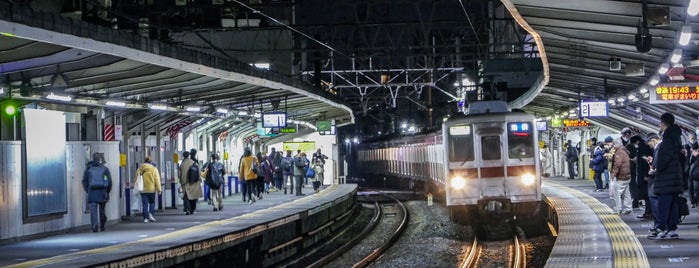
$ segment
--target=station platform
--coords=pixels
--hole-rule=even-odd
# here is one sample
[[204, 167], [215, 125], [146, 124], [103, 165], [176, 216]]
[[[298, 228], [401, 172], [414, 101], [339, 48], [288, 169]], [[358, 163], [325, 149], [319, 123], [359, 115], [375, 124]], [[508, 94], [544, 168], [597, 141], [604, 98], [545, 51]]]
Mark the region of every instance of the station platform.
[[[266, 230], [277, 228], [274, 232], [280, 232], [285, 224], [290, 222], [293, 228], [306, 227], [313, 213], [332, 214], [324, 211], [345, 200], [356, 196], [356, 185], [350, 184], [324, 186], [320, 193], [313, 193], [312, 187], [307, 185], [304, 189], [305, 196], [285, 195], [282, 191], [263, 194], [263, 198], [252, 204], [244, 203], [241, 194], [235, 194], [223, 199], [223, 211], [213, 211], [213, 207], [205, 201], [199, 201], [194, 215], [185, 215], [181, 206], [177, 209], [166, 209], [155, 213], [156, 222], [144, 223], [140, 213], [120, 221], [108, 223], [104, 232], [93, 233], [88, 226], [64, 234], [16, 242], [5, 242], [0, 247], [0, 267], [78, 267], [91, 266], [114, 267], [131, 267], [145, 265], [165, 266], [177, 264], [184, 259], [192, 259], [203, 256], [205, 252], [201, 249], [220, 247], [227, 243], [241, 243], [234, 240], [245, 240], [247, 236], [256, 236], [259, 240], [273, 239], [271, 235], [260, 239]], [[158, 264], [154, 264], [161, 260], [165, 262]], [[187, 256], [193, 253], [198, 256]]]
[[558, 213], [559, 227], [558, 237], [547, 263], [546, 267], [699, 267], [699, 251], [695, 250], [699, 240], [699, 209], [690, 207], [690, 215], [686, 216], [678, 227], [679, 239], [669, 240], [651, 240], [646, 237], [653, 225], [653, 219], [636, 218], [643, 213], [643, 209], [620, 215], [613, 212], [614, 202], [607, 191], [595, 192], [594, 181], [583, 179], [570, 180], [565, 177], [550, 177], [544, 179], [542, 189], [549, 203], [555, 207]]

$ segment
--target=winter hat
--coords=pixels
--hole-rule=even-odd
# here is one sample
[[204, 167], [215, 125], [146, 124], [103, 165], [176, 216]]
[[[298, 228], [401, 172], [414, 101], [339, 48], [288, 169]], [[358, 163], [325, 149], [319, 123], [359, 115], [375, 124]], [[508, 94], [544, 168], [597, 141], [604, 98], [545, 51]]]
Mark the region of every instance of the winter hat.
[[649, 133], [646, 137], [646, 142], [650, 141], [652, 139], [659, 139], [659, 136], [655, 133]]
[[605, 143], [608, 143], [613, 142], [613, 138], [611, 136], [607, 136], [604, 140]]

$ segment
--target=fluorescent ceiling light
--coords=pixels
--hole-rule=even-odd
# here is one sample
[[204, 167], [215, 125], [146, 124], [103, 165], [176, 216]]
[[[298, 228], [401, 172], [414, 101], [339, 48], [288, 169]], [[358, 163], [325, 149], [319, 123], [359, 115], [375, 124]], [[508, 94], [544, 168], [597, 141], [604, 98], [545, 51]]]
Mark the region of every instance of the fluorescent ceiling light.
[[699, 14], [699, 0], [690, 0], [689, 3], [687, 10], [687, 13], [692, 16], [697, 16], [695, 15]]
[[617, 101], [622, 102], [626, 100], [627, 99], [623, 96], [621, 96], [617, 98]]
[[609, 99], [608, 102], [610, 104], [614, 104], [615, 102], [615, 100], [613, 99]]
[[238, 115], [244, 116], [248, 115], [247, 111], [240, 111], [239, 110]]
[[150, 104], [150, 108], [154, 110], [167, 110], [168, 108], [168, 106], [161, 104]]
[[682, 49], [674, 49], [670, 60], [671, 60], [672, 63], [676, 63], [679, 62], [682, 57]]
[[59, 95], [52, 93], [51, 93], [45, 98], [53, 100], [66, 101], [71, 101], [73, 97], [64, 95]]
[[191, 107], [186, 107], [186, 111], [191, 112], [200, 112], [201, 110], [201, 108], [199, 107], [193, 107], [189, 106]]
[[666, 74], [670, 67], [671, 66], [667, 63], [662, 63], [664, 64], [661, 64], [658, 70], [658, 73], [662, 75]]
[[632, 93], [628, 95], [628, 99], [635, 99], [636, 98], [636, 94], [634, 93]]
[[659, 82], [659, 78], [657, 76], [653, 76], [649, 82], [650, 85], [653, 86], [657, 85]]
[[121, 101], [108, 101], [105, 103], [107, 106], [124, 107], [126, 106], [126, 103]]
[[678, 43], [683, 46], [685, 46], [690, 43], [689, 42], [691, 38], [692, 34], [692, 28], [690, 25], [686, 25], [682, 27], [682, 28], [680, 36]]
[[216, 112], [226, 114], [228, 113], [228, 109], [222, 108], [217, 108]]
[[649, 92], [648, 91], [648, 89], [646, 87], [642, 87], [639, 91], [641, 94]]

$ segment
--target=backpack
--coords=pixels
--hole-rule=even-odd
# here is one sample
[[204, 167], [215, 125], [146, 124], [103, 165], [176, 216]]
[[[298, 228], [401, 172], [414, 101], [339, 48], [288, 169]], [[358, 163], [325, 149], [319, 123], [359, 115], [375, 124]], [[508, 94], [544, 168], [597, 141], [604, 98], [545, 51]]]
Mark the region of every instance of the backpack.
[[209, 186], [213, 189], [219, 189], [223, 182], [222, 170], [223, 170], [222, 164], [218, 162], [214, 163], [209, 165], [209, 176], [208, 180]]
[[293, 172], [292, 168], [293, 166], [289, 158], [287, 157], [283, 157], [281, 161], [281, 165], [283, 170], [284, 171], [288, 173], [292, 173]]
[[200, 170], [198, 166], [199, 165], [195, 163], [190, 166], [190, 167], [187, 174], [187, 182], [190, 183], [198, 183], [200, 179]]
[[109, 184], [108, 178], [107, 177], [104, 171], [104, 169], [105, 168], [101, 167], [92, 166], [88, 168], [89, 176], [89, 181], [88, 181], [90, 190], [91, 189], [107, 189]]

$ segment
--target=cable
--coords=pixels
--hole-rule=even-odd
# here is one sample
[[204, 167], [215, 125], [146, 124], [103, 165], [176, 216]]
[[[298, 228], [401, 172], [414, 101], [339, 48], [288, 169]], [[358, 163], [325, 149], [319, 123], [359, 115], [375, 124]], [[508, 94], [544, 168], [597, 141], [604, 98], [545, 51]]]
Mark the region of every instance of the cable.
[[462, 0], [459, 0], [459, 4], [460, 4], [463, 11], [466, 17], [469, 24], [470, 24], [471, 28], [473, 31], [476, 39], [478, 43], [479, 49], [482, 45], [480, 39], [478, 35], [468, 13], [465, 8], [464, 4], [463, 4]]
[[260, 11], [253, 8], [237, 0], [233, 0], [233, 1], [246, 8], [250, 10], [254, 13], [260, 14], [262, 16], [280, 25], [285, 27], [290, 30], [299, 34], [325, 47], [334, 52], [344, 56], [348, 58], [352, 58], [351, 57], [314, 38], [288, 25], [287, 25], [280, 21], [272, 17], [265, 14]]

